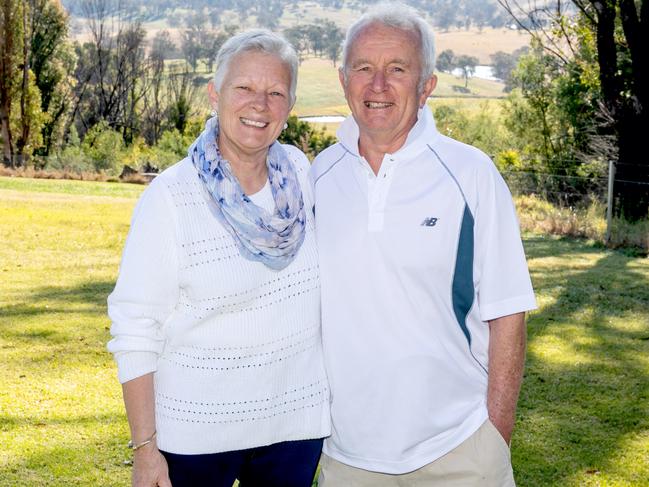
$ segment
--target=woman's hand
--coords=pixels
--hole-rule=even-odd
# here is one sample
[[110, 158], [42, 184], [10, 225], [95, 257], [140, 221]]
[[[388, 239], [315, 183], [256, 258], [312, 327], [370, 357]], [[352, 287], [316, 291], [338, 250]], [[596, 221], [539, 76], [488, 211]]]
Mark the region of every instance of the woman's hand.
[[132, 487], [173, 487], [169, 478], [167, 462], [164, 457], [157, 448], [154, 442], [141, 448], [134, 452], [134, 459], [132, 475]]

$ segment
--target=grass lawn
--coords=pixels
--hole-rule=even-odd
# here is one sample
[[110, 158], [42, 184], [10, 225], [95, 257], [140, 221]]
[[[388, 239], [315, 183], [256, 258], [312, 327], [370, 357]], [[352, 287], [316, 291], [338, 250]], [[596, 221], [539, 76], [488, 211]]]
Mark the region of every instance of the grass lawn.
[[[114, 281], [132, 209], [142, 187], [116, 184], [0, 178], [0, 337], [0, 486], [129, 486], [129, 451], [124, 447], [129, 437], [113, 360], [104, 348], [109, 337], [105, 301]], [[519, 486], [649, 486], [649, 288], [649, 259], [603, 250], [584, 241], [566, 240], [529, 235], [524, 239], [541, 308], [530, 316], [528, 364], [519, 410], [519, 419], [513, 442], [513, 459]]]

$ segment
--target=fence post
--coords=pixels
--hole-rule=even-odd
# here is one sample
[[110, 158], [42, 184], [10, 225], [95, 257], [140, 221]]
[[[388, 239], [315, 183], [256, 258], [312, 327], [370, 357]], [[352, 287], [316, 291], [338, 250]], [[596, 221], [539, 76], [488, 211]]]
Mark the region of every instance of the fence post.
[[615, 169], [616, 169], [614, 161], [610, 159], [609, 164], [608, 185], [607, 208], [607, 225], [605, 241], [606, 245], [610, 245], [612, 224], [613, 208], [613, 194], [615, 175]]

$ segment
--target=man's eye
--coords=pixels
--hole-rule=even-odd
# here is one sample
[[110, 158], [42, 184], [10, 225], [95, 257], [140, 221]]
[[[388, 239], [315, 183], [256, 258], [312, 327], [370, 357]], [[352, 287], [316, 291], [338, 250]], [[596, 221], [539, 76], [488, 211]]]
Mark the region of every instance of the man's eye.
[[402, 68], [397, 66], [393, 66], [391, 70], [392, 72], [401, 73], [405, 72], [406, 71]]
[[276, 91], [274, 91], [269, 94], [272, 96], [284, 97], [284, 94], [280, 92]]

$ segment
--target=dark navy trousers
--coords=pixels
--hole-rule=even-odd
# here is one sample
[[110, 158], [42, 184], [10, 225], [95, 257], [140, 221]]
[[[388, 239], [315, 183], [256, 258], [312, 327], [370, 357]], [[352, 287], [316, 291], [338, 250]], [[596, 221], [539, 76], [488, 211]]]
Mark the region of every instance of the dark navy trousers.
[[170, 479], [173, 487], [232, 487], [234, 480], [238, 478], [240, 487], [311, 487], [322, 449], [323, 439], [282, 442], [262, 447], [211, 454], [185, 455], [163, 452], [168, 464]]

